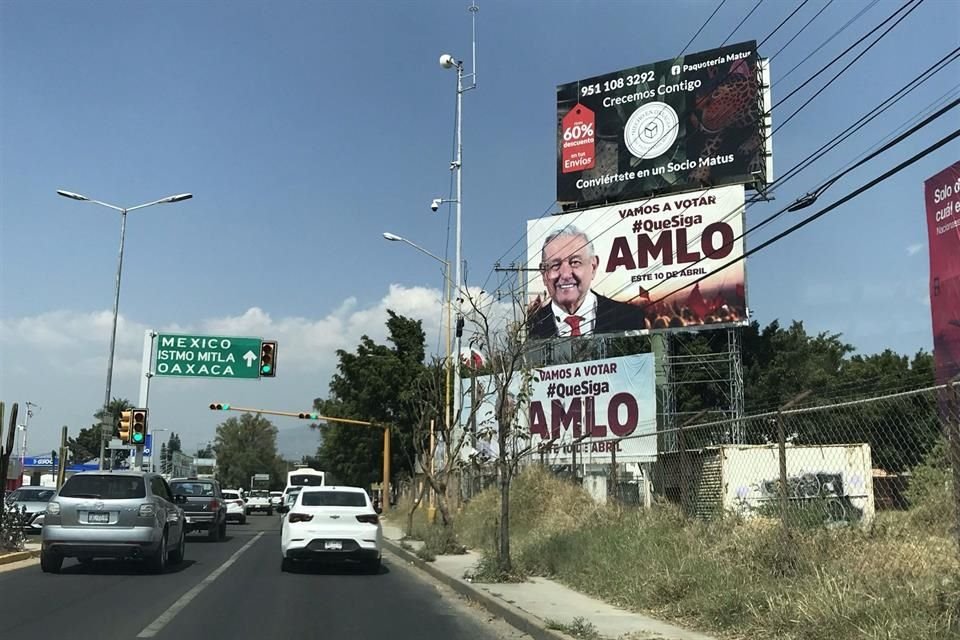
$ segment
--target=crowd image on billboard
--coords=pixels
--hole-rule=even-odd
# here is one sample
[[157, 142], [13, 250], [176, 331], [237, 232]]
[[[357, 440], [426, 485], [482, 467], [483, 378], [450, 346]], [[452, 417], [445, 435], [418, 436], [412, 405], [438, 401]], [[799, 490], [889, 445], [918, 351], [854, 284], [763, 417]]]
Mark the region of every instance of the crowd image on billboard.
[[742, 238], [744, 194], [742, 186], [731, 186], [598, 208], [528, 221], [528, 264], [540, 266], [529, 282], [531, 300], [527, 315], [528, 335], [531, 339], [565, 338], [601, 334], [630, 334], [728, 324], [744, 324], [747, 320], [744, 267]]
[[643, 196], [730, 184], [763, 185], [766, 160], [761, 86], [756, 42], [750, 41], [563, 84], [557, 87], [557, 200], [567, 208], [627, 201]]

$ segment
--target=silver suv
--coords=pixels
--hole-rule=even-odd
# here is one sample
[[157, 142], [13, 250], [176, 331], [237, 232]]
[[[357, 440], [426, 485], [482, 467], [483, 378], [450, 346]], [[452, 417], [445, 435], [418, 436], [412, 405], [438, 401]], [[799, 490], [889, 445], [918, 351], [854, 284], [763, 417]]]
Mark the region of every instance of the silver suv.
[[168, 562], [176, 564], [183, 560], [185, 548], [185, 519], [175, 497], [164, 479], [155, 473], [94, 471], [80, 473], [70, 477], [47, 505], [42, 535], [41, 567], [44, 572], [59, 573], [65, 557], [76, 557], [83, 565], [98, 557], [129, 558], [143, 558], [154, 572], [163, 573]]

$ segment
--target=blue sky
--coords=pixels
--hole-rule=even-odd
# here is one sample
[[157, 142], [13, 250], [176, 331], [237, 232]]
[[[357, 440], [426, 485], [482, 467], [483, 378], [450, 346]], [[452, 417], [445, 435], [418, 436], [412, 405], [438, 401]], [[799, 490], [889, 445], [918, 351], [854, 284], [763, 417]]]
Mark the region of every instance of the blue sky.
[[[352, 349], [363, 332], [382, 339], [386, 307], [421, 318], [436, 346], [441, 275], [437, 264], [406, 246], [382, 240], [383, 230], [403, 235], [442, 255], [449, 246], [448, 211], [431, 214], [429, 200], [449, 193], [456, 77], [436, 64], [443, 51], [469, 59], [470, 24], [465, 2], [87, 2], [10, 0], [0, 7], [0, 399], [39, 404], [29, 430], [30, 451], [50, 451], [64, 423], [75, 434], [102, 402], [120, 217], [106, 208], [57, 197], [62, 188], [127, 207], [176, 193], [193, 192], [194, 200], [133, 212], [128, 220], [113, 396], [135, 398], [145, 328], [280, 339], [278, 378], [256, 382], [160, 380], [150, 389], [153, 425], [178, 430], [188, 449], [211, 439], [222, 416], [205, 409], [210, 400], [297, 411], [326, 393], [338, 348]], [[464, 97], [464, 249], [469, 284], [496, 287], [492, 263], [523, 260], [525, 222], [543, 213], [555, 198], [555, 85], [676, 56], [717, 2], [514, 2], [483, 0], [478, 19], [479, 88]], [[865, 354], [889, 347], [905, 354], [931, 348], [922, 181], [958, 159], [955, 141], [828, 216], [748, 261], [749, 304], [760, 323], [802, 319], [811, 331], [839, 332]], [[949, 0], [928, 0], [774, 137], [775, 171], [779, 175], [957, 45], [960, 5]], [[900, 3], [837, 0], [772, 62], [775, 102], [894, 10]], [[956, 86], [956, 62], [828, 156], [777, 191], [777, 202], [751, 207], [746, 220], [751, 225], [835, 173]], [[953, 130], [957, 119], [946, 117], [831, 188], [820, 202], [829, 203]], [[691, 52], [719, 46], [756, 2], [729, 0], [692, 44]], [[729, 41], [764, 39], [795, 5], [766, 0]], [[769, 58], [828, 0], [812, 0], [760, 50]], [[865, 6], [865, 14], [787, 78], [782, 76]], [[831, 71], [774, 113], [775, 124], [821, 86]], [[300, 433], [304, 425], [278, 420], [282, 433]], [[771, 233], [798, 219], [785, 217]]]

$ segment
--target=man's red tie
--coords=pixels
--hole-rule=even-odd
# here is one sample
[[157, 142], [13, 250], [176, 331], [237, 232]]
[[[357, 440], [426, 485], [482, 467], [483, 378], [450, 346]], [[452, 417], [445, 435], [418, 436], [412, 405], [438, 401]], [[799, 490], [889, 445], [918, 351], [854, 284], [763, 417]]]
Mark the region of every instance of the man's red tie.
[[566, 317], [563, 322], [567, 323], [571, 328], [571, 336], [578, 337], [576, 336], [581, 336], [580, 325], [581, 321], [581, 317], [572, 315]]

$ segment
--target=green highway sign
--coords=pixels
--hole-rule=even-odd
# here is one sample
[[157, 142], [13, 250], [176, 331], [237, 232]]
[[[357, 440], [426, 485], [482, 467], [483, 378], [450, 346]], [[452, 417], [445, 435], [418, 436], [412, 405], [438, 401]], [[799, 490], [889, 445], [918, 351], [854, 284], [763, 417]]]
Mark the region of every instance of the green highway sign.
[[183, 335], [179, 334], [158, 334], [157, 339], [157, 353], [154, 374], [158, 376], [233, 378], [260, 378], [260, 359], [262, 340], [258, 338]]

